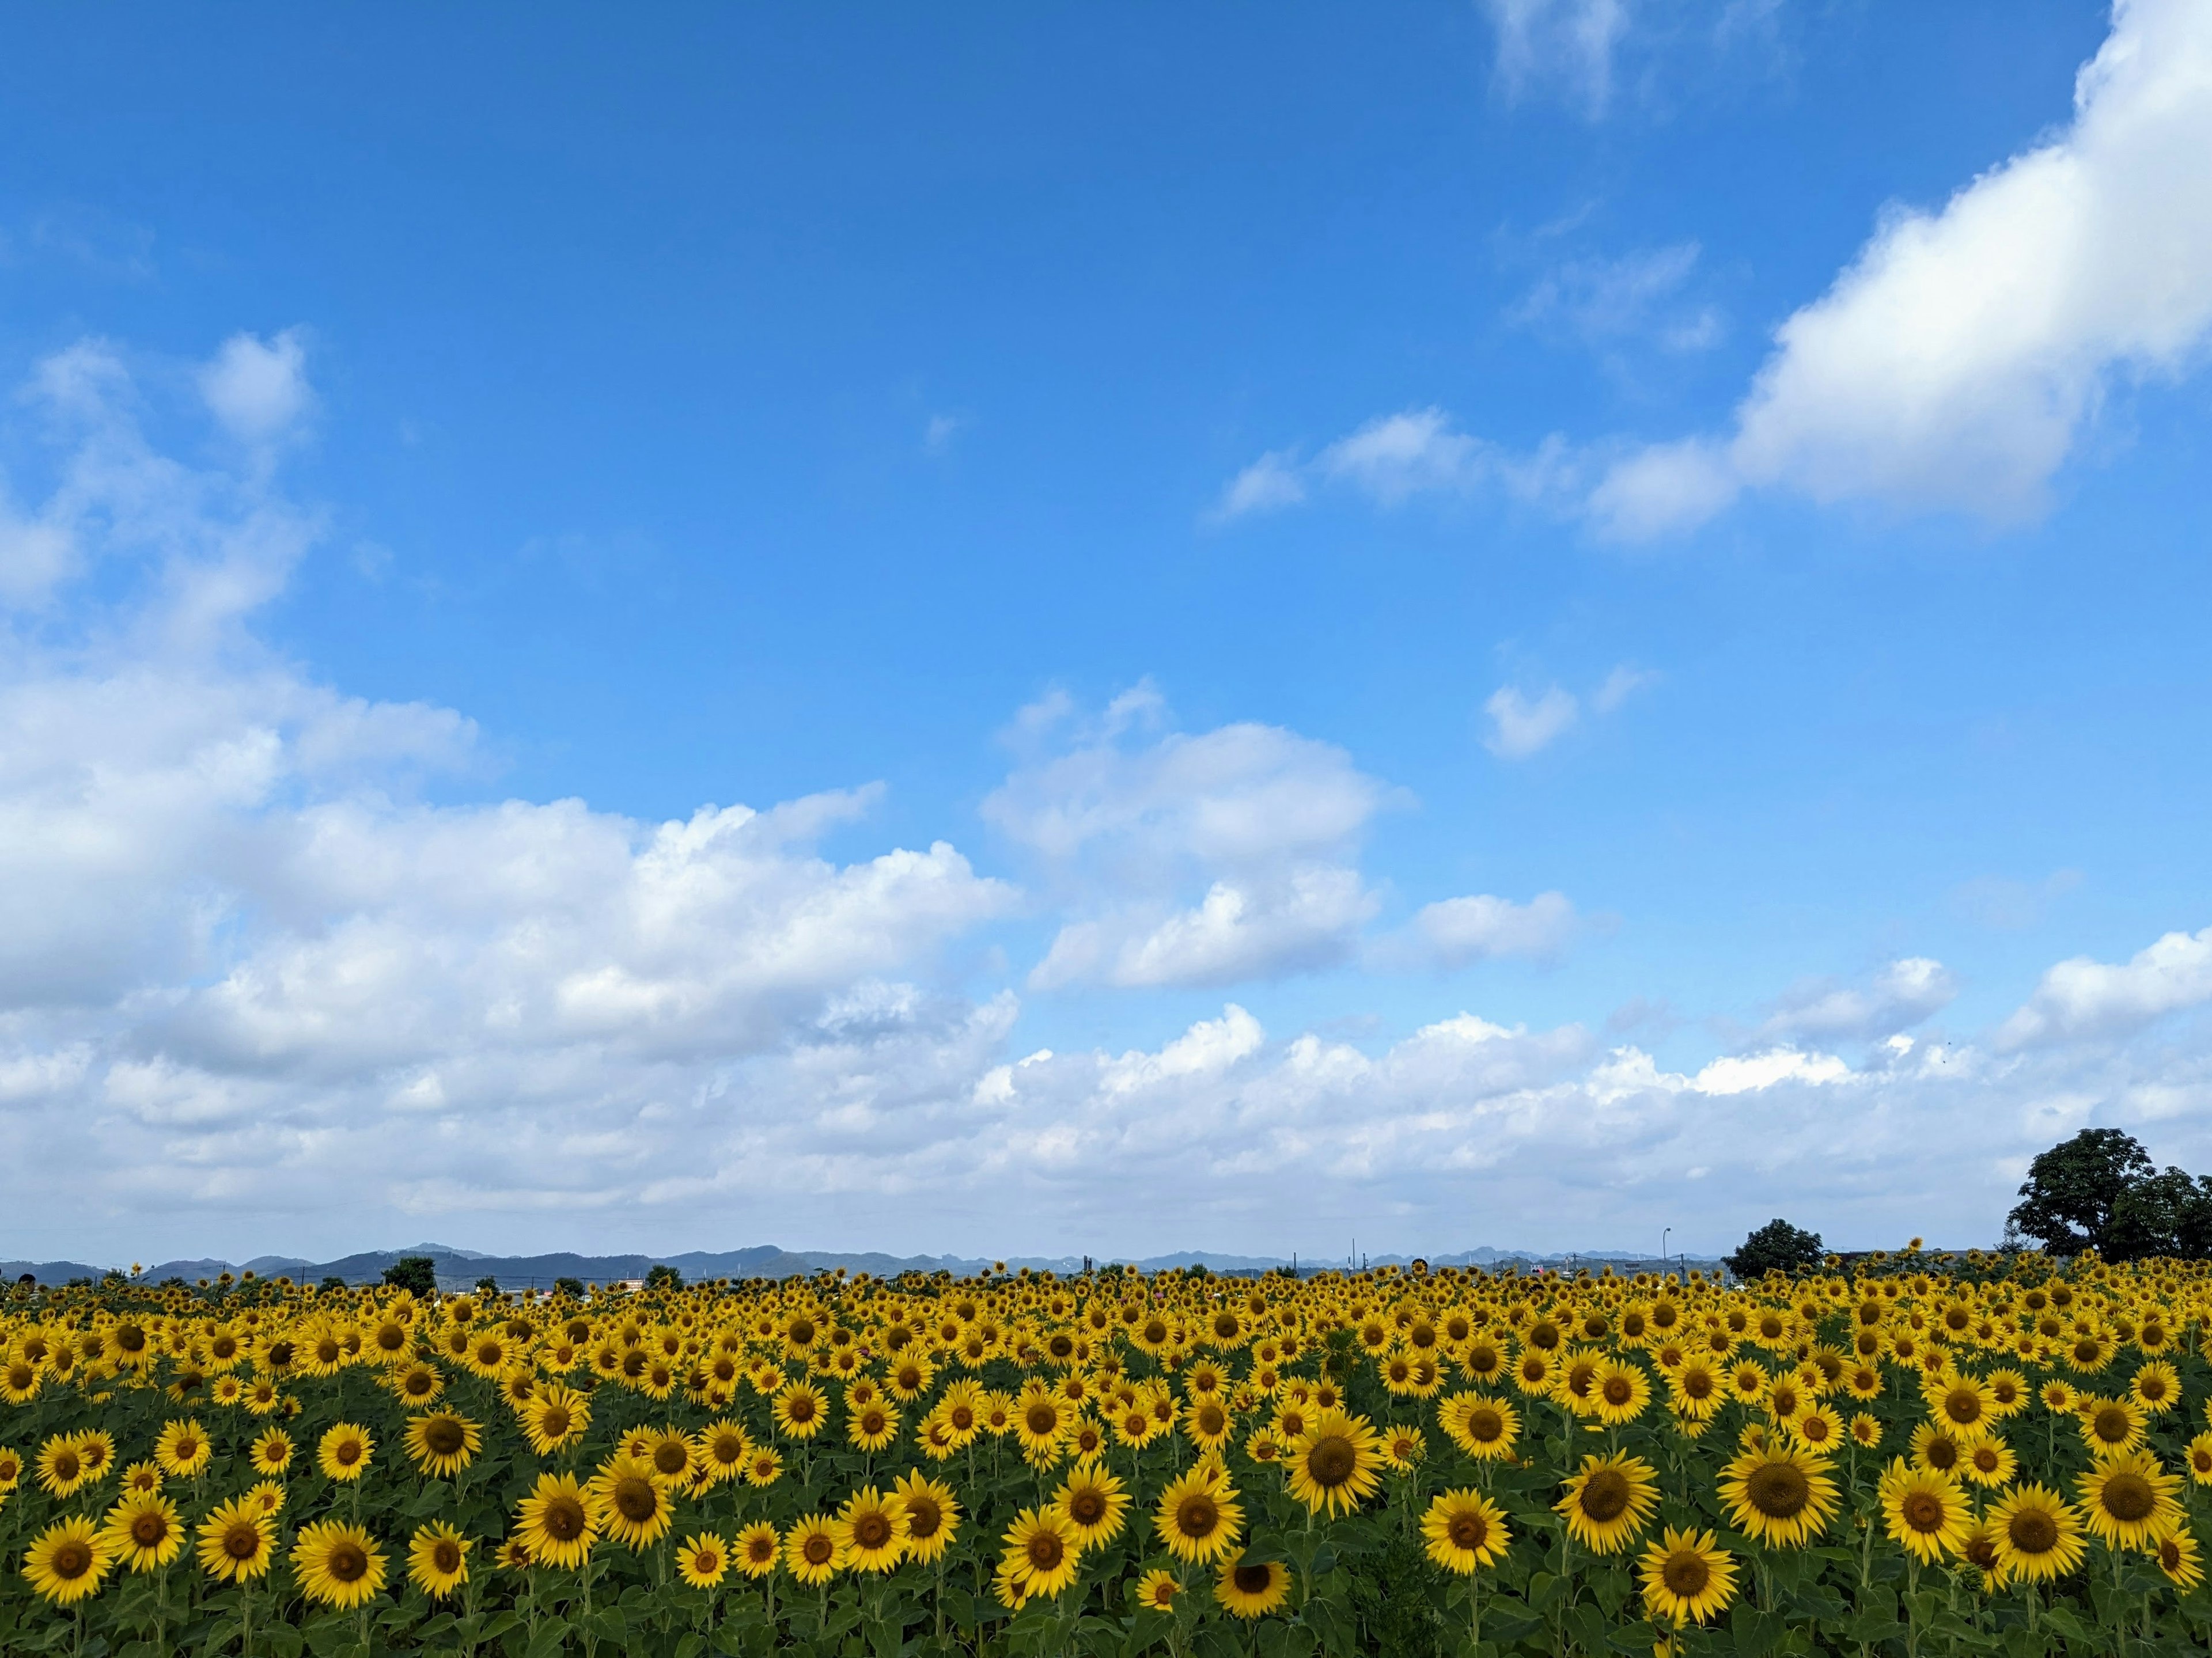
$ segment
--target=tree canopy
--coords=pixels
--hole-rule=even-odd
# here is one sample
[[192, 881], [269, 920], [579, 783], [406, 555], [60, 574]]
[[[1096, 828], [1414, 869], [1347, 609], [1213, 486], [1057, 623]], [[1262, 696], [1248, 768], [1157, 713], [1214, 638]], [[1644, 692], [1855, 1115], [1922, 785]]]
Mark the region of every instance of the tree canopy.
[[1805, 1231], [1778, 1218], [1751, 1233], [1739, 1249], [1723, 1262], [1738, 1279], [1756, 1278], [1772, 1270], [1794, 1274], [1819, 1267], [1825, 1254], [1820, 1236]]
[[2070, 1255], [2094, 1248], [2102, 1258], [2118, 1261], [2162, 1255], [2200, 1258], [2212, 1253], [2212, 1177], [2193, 1177], [2176, 1166], [2160, 1171], [2141, 1144], [2122, 1130], [2086, 1129], [2034, 1158], [2008, 1221], [2008, 1239], [2033, 1239], [2051, 1253]]

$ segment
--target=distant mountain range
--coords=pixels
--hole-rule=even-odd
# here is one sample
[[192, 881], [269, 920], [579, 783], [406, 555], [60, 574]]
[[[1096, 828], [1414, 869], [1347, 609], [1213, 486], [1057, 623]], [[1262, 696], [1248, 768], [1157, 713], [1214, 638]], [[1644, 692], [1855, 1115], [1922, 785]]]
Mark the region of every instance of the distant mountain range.
[[[656, 1263], [672, 1266], [688, 1282], [717, 1278], [783, 1278], [839, 1268], [886, 1278], [908, 1272], [975, 1275], [989, 1270], [992, 1261], [950, 1256], [896, 1257], [878, 1253], [793, 1252], [767, 1245], [726, 1252], [688, 1252], [662, 1256], [638, 1254], [587, 1255], [568, 1253], [501, 1257], [432, 1242], [400, 1249], [362, 1252], [325, 1262], [270, 1254], [237, 1263], [215, 1259], [167, 1260], [146, 1268], [141, 1281], [156, 1284], [175, 1277], [191, 1284], [227, 1271], [313, 1283], [334, 1276], [352, 1285], [380, 1282], [386, 1269], [407, 1256], [428, 1256], [441, 1289], [469, 1289], [488, 1276], [505, 1290], [550, 1287], [556, 1278], [568, 1276], [592, 1284], [642, 1278]], [[1611, 1265], [1630, 1270], [1657, 1266], [1656, 1258], [1629, 1253], [1603, 1251], [1543, 1255], [1486, 1248], [1426, 1258], [1431, 1266], [1547, 1267]], [[1247, 1274], [1292, 1266], [1292, 1259], [1185, 1252], [1123, 1262], [1142, 1271], [1180, 1270], [1197, 1264], [1218, 1273]], [[27, 1272], [42, 1284], [100, 1278], [112, 1268], [67, 1260], [36, 1262], [0, 1260], [0, 1282], [15, 1281]], [[1083, 1259], [1009, 1257], [1007, 1266], [1073, 1274], [1083, 1269]], [[1343, 1260], [1300, 1257], [1300, 1269], [1326, 1270], [1350, 1264]], [[1366, 1266], [1406, 1265], [1413, 1256], [1382, 1255], [1365, 1258]], [[1711, 1267], [1718, 1263], [1705, 1258], [1671, 1257], [1670, 1265]]]

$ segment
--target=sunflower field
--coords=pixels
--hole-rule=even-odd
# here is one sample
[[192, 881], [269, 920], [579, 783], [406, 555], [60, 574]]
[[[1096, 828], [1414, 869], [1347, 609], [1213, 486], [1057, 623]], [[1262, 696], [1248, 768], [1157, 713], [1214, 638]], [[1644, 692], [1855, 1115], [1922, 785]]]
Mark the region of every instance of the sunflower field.
[[1793, 1281], [1399, 1272], [1238, 1279], [1127, 1273], [757, 1281], [548, 1297], [312, 1290], [277, 1280], [156, 1290], [120, 1280], [0, 1301], [0, 1652], [106, 1655], [705, 1655], [1158, 1654], [1287, 1658], [1313, 1654], [2201, 1653], [2212, 1648], [2199, 1539], [2212, 1473], [2212, 1280], [2200, 1264], [1905, 1254]]

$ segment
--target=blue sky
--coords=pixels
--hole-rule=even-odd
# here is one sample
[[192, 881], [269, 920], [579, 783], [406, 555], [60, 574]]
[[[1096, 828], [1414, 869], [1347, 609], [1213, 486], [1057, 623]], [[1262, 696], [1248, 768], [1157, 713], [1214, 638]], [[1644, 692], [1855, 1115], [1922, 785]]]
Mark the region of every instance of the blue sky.
[[2130, 1127], [2161, 1160], [2211, 1169], [2205, 512], [2212, 289], [2212, 23], [2188, 1], [1957, 6], [1498, 0], [1456, 7], [862, 12], [161, 12], [16, 20], [0, 70], [1, 506], [0, 1108], [23, 1138], [0, 1254], [331, 1252], [431, 1235], [474, 1248], [788, 1246], [1118, 1252], [1639, 1244], [1724, 1245], [1777, 1212], [1845, 1243], [1992, 1241], [2026, 1157], [2087, 1122]]

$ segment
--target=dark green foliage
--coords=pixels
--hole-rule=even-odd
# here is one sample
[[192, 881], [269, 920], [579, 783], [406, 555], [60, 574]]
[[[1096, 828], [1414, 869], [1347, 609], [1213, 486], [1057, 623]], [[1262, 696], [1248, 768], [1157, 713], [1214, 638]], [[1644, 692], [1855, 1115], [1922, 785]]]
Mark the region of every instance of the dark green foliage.
[[2036, 1157], [2008, 1220], [2008, 1240], [2034, 1239], [2053, 1254], [2069, 1255], [2093, 1249], [2111, 1261], [2156, 1256], [2203, 1258], [2212, 1252], [2212, 1177], [2193, 1177], [2176, 1166], [2159, 1172], [2142, 1145], [2121, 1130], [2086, 1129]]
[[683, 1288], [683, 1278], [679, 1271], [664, 1263], [653, 1265], [645, 1276], [645, 1287], [649, 1291], [665, 1290], [676, 1291]]
[[348, 1287], [345, 1279], [340, 1276], [333, 1274], [325, 1276], [320, 1281], [320, 1289], [325, 1291], [343, 1291]]
[[1738, 1251], [1723, 1262], [1739, 1280], [1756, 1279], [1772, 1271], [1791, 1275], [1818, 1269], [1823, 1261], [1823, 1244], [1820, 1235], [1802, 1230], [1778, 1217], [1750, 1234]]
[[573, 1277], [563, 1276], [555, 1278], [553, 1287], [555, 1293], [566, 1295], [580, 1300], [586, 1292], [582, 1280]]
[[437, 1289], [434, 1262], [429, 1256], [404, 1256], [384, 1271], [383, 1280], [386, 1284], [422, 1296], [434, 1294]]

